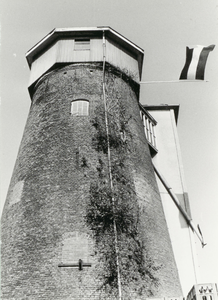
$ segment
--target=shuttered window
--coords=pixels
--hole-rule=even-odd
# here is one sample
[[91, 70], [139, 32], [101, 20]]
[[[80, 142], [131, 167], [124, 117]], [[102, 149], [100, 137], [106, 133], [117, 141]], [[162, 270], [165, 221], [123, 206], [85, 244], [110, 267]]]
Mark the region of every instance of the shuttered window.
[[77, 99], [79, 100], [75, 100], [71, 102], [71, 114], [77, 116], [88, 116], [89, 114], [89, 101], [84, 99]]
[[74, 48], [74, 50], [90, 50], [90, 40], [88, 39], [80, 40], [81, 39], [76, 40], [78, 39], [75, 39]]

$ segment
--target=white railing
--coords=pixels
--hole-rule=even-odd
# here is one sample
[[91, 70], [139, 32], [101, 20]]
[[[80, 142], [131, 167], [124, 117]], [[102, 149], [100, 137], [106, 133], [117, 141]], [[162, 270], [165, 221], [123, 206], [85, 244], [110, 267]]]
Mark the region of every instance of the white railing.
[[157, 124], [156, 120], [147, 112], [145, 108], [140, 105], [140, 114], [142, 122], [143, 122], [145, 135], [147, 140], [150, 147], [152, 147], [152, 150], [155, 151], [155, 155], [158, 152], [157, 147], [155, 131], [155, 127]]

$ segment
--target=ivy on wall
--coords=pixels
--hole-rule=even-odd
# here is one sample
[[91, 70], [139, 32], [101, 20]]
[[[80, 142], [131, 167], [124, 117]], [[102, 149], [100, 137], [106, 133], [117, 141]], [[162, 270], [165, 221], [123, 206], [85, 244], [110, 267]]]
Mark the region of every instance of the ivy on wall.
[[[101, 289], [112, 295], [116, 298], [118, 288], [117, 267], [115, 258], [117, 254], [119, 259], [121, 283], [123, 294], [126, 294], [125, 299], [132, 299], [133, 295], [128, 292], [132, 291], [137, 295], [151, 296], [153, 288], [157, 288], [158, 284], [158, 280], [155, 276], [155, 272], [159, 269], [146, 254], [146, 246], [141, 237], [140, 228], [140, 209], [137, 200], [134, 184], [131, 178], [131, 159], [132, 139], [129, 124], [131, 116], [127, 115], [124, 104], [118, 93], [114, 93], [116, 86], [115, 80], [108, 89], [111, 91], [111, 96], [108, 92], [107, 106], [108, 128], [108, 132], [106, 131], [105, 118], [105, 109], [102, 103], [96, 108], [95, 115], [91, 122], [96, 131], [92, 143], [92, 145], [99, 155], [98, 164], [96, 168], [98, 175], [98, 180], [91, 182], [90, 191], [90, 199], [87, 207], [86, 222], [93, 233], [95, 238], [96, 250], [99, 262], [100, 274], [100, 278], [99, 282], [103, 282]], [[111, 189], [107, 158], [108, 150], [108, 141], [109, 139], [111, 171], [113, 184], [113, 190]], [[118, 249], [118, 255], [115, 251], [114, 238], [114, 221], [116, 224], [116, 229]]]

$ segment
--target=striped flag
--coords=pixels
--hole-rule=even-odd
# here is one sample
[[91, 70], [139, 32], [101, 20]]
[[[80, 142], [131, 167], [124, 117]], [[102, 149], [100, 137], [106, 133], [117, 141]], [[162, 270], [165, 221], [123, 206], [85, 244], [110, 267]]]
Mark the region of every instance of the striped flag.
[[186, 60], [185, 65], [182, 71], [180, 76], [180, 80], [188, 79], [189, 80], [193, 80], [197, 79], [200, 80], [204, 80], [204, 74], [207, 58], [209, 54], [209, 52], [213, 50], [215, 46], [216, 45], [211, 45], [207, 47], [201, 46], [202, 45], [198, 45], [193, 48], [186, 47]]

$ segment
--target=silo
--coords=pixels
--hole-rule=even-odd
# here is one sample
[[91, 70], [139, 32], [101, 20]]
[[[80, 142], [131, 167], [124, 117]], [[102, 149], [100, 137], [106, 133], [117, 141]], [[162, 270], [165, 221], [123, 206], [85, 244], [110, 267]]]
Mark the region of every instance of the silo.
[[180, 283], [158, 189], [152, 165], [151, 158], [140, 116], [139, 101], [139, 83], [142, 70], [143, 50], [109, 27], [96, 27], [94, 28], [67, 28], [55, 29], [43, 39], [27, 53], [27, 60], [31, 69], [29, 88], [31, 100], [31, 106], [10, 185], [2, 217], [2, 299], [144, 299], [148, 297], [169, 297], [181, 295]]

